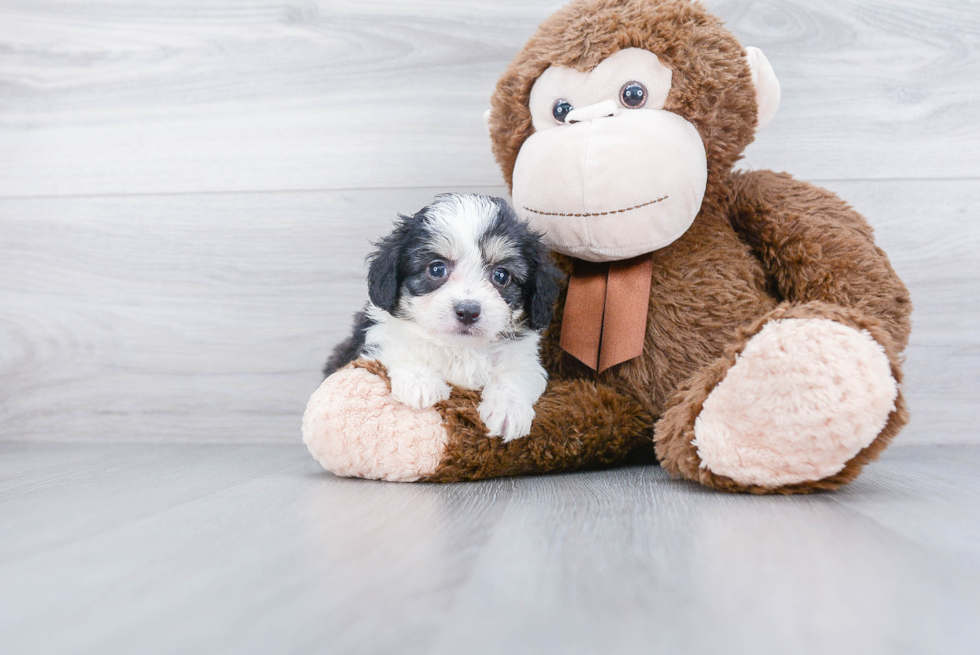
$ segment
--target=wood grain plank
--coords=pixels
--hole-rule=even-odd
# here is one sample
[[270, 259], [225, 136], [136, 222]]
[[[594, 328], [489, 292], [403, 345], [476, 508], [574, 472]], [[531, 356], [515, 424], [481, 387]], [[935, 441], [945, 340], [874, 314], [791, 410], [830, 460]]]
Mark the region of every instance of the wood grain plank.
[[[55, 481], [29, 494], [0, 495], [4, 513], [14, 517], [15, 530], [7, 531], [21, 543], [39, 544], [37, 549], [0, 562], [0, 643], [6, 652], [56, 653], [138, 652], [145, 653], [202, 652], [215, 653], [422, 652], [438, 634], [453, 598], [509, 498], [509, 480], [466, 485], [402, 485], [340, 479], [322, 471], [302, 447], [264, 447], [167, 445], [156, 448], [85, 444], [77, 448], [94, 448], [103, 456], [70, 481]], [[149, 473], [147, 452], [158, 456], [151, 484], [143, 484], [139, 475]], [[46, 460], [57, 456], [48, 444], [37, 447], [32, 456]], [[78, 520], [64, 525], [62, 503], [79, 511]], [[62, 539], [53, 543], [47, 536], [63, 527]], [[240, 479], [228, 485], [236, 468]], [[33, 454], [20, 452], [20, 461]]]
[[782, 85], [782, 106], [773, 121], [745, 153], [750, 167], [787, 171], [807, 179], [978, 178], [980, 127], [973, 118], [980, 104], [980, 4], [953, 0], [937, 2], [870, 0], [850, 4], [833, 0], [777, 2], [745, 2], [722, 0], [707, 3], [720, 14], [743, 43], [764, 49]]
[[[669, 478], [656, 466], [452, 485], [398, 484], [337, 478], [320, 470], [301, 446], [58, 444], [0, 444], [0, 470], [21, 470], [32, 485], [0, 491], [0, 522], [5, 540], [32, 546], [0, 557], [0, 648], [11, 653], [355, 653], [747, 653], [971, 653], [980, 639], [980, 569], [976, 562], [980, 457], [977, 446], [895, 448], [846, 492], [809, 497], [765, 498], [721, 494]], [[79, 462], [74, 477], [37, 481], [33, 472], [62, 456]]]
[[[923, 652], [938, 647], [964, 653], [979, 638], [969, 616], [980, 608], [975, 586], [980, 570], [947, 561], [913, 542], [907, 542], [867, 517], [832, 502], [834, 497], [759, 498], [719, 494], [685, 483], [669, 483], [658, 468], [564, 476], [546, 476], [533, 485], [520, 485], [494, 529], [485, 552], [460, 594], [434, 653], [640, 652], [827, 653], [846, 647], [860, 653]], [[946, 511], [945, 524], [955, 532], [956, 514]]]
[[[0, 196], [499, 185], [500, 181], [481, 119], [498, 76], [535, 28], [560, 2], [395, 1], [271, 3], [267, 0], [69, 3], [62, 0], [8, 0], [0, 10]], [[784, 87], [782, 111], [747, 153], [749, 165], [790, 171], [807, 179], [980, 178], [980, 127], [974, 118], [980, 97], [980, 6], [972, 2], [899, 0], [753, 3], [713, 0], [709, 4], [744, 42], [766, 50]]]
[[[363, 261], [372, 240], [385, 233], [398, 212], [414, 212], [444, 188], [329, 192], [0, 200], [0, 438], [5, 440], [214, 441], [287, 442], [297, 440], [304, 403], [319, 381], [319, 369], [331, 347], [346, 335], [351, 315], [366, 301]], [[833, 188], [869, 215], [881, 243], [913, 293], [915, 328], [908, 354], [906, 389], [914, 419], [900, 439], [912, 443], [978, 442], [976, 399], [980, 383], [980, 352], [975, 327], [980, 321], [980, 305], [975, 292], [980, 270], [975, 254], [980, 247], [980, 190], [970, 182], [877, 182], [834, 182]], [[505, 193], [499, 186], [482, 191]]]
[[980, 466], [980, 448], [948, 446], [932, 447], [898, 447], [890, 450], [880, 462], [868, 467], [856, 483], [843, 489], [832, 500], [860, 513], [889, 529], [967, 567], [980, 571], [980, 488], [975, 484]]
[[151, 517], [202, 497], [222, 492], [287, 467], [296, 468], [297, 452], [306, 455], [304, 447], [257, 446], [246, 449], [214, 445], [191, 445], [181, 448], [150, 444], [115, 444], [109, 449], [90, 448], [85, 444], [22, 444], [3, 444], [3, 460], [0, 464], [0, 503], [0, 565], [34, 556], [47, 550], [55, 550]]
[[365, 302], [363, 259], [372, 240], [387, 232], [398, 211], [415, 211], [433, 198], [432, 190], [293, 194], [262, 194], [89, 198], [7, 201], [0, 210], [0, 255], [2, 386], [0, 433], [6, 438], [88, 439], [100, 434], [111, 439], [144, 438], [153, 433], [166, 440], [296, 440], [303, 405], [321, 377], [318, 371], [330, 349], [347, 332], [353, 312]]

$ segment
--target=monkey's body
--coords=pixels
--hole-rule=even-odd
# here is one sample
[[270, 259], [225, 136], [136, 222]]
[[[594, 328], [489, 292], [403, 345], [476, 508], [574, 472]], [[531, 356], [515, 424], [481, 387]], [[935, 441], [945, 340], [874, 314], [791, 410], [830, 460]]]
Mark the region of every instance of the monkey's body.
[[[560, 344], [566, 294], [563, 290], [551, 327], [542, 342], [542, 359], [551, 376], [528, 437], [508, 443], [488, 438], [477, 413], [478, 396], [461, 390], [426, 414], [392, 404], [384, 372], [376, 364], [359, 362], [329, 378], [311, 400], [304, 422], [305, 440], [322, 465], [339, 474], [395, 480], [454, 481], [602, 466], [623, 461], [634, 451], [655, 448], [657, 458], [668, 471], [719, 489], [763, 493], [795, 493], [834, 488], [855, 478], [864, 464], [883, 450], [908, 419], [900, 392], [900, 354], [909, 338], [911, 301], [863, 218], [826, 190], [772, 172], [733, 173], [731, 168], [752, 137], [764, 98], [752, 91], [760, 77], [743, 62], [741, 45], [702, 8], [682, 0], [599, 0], [575, 3], [546, 21], [501, 79], [493, 101], [491, 129], [495, 153], [510, 184], [519, 152], [535, 130], [527, 101], [532, 84], [550, 64], [588, 72], [616, 51], [639, 47], [656, 54], [674, 74], [660, 111], [674, 113], [696, 127], [707, 157], [707, 177], [699, 212], [679, 238], [654, 251], [642, 354], [598, 373], [568, 354]], [[558, 263], [571, 274], [577, 262], [564, 254]], [[612, 114], [593, 114], [585, 120], [616, 121]]]
[[[706, 398], [734, 363], [735, 354], [770, 321], [784, 319], [828, 319], [871, 334], [887, 351], [894, 377], [900, 377], [898, 355], [908, 342], [910, 305], [908, 294], [881, 251], [875, 247], [866, 221], [832, 193], [783, 175], [762, 172], [733, 175], [730, 188], [737, 192], [705, 205], [691, 229], [678, 241], [655, 253], [645, 349], [642, 356], [598, 374], [565, 353], [557, 343], [565, 294], [560, 298], [554, 325], [543, 341], [542, 356], [552, 382], [528, 440], [505, 445], [487, 442], [464, 393], [453, 397], [440, 411], [451, 420], [447, 456], [428, 479], [450, 481], [615, 464], [650, 445], [656, 432], [656, 456], [667, 470], [718, 488], [739, 491], [794, 493], [836, 487], [855, 478], [863, 465], [883, 450], [908, 419], [900, 394], [879, 436], [832, 476], [774, 487], [734, 482], [699, 465], [692, 428]], [[805, 259], [814, 268], [802, 279], [781, 268], [768, 271], [756, 251], [772, 248], [761, 241], [767, 236], [771, 241], [795, 243], [796, 247], [824, 250], [821, 258]], [[794, 195], [807, 200], [808, 221], [800, 222], [802, 207], [790, 201]], [[813, 215], [809, 202], [820, 201], [822, 212]], [[761, 224], [792, 229], [767, 233]], [[562, 256], [561, 265], [570, 271], [571, 259]], [[785, 204], [772, 207], [771, 197], [782, 199]], [[759, 216], [760, 205], [776, 210]], [[806, 235], [808, 246], [797, 240]]]
[[[765, 289], [765, 274], [759, 261], [739, 238], [720, 209], [706, 205], [692, 227], [677, 241], [653, 254], [653, 271], [644, 348], [640, 356], [600, 373], [591, 370], [561, 349], [558, 340], [565, 299], [562, 295], [555, 313], [555, 323], [545, 342], [545, 362], [553, 378], [586, 377], [608, 384], [623, 393], [635, 397], [652, 416], [659, 416], [665, 408], [670, 394], [685, 380], [706, 364], [717, 359], [735, 338], [741, 325], [750, 323], [779, 304]], [[572, 259], [560, 257], [567, 272], [571, 273]], [[705, 276], [705, 270], [715, 272]]]

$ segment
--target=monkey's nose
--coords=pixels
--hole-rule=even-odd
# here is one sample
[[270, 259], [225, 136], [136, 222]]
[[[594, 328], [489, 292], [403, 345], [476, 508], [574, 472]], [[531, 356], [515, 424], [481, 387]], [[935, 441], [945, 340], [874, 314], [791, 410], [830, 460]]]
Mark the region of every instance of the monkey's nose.
[[455, 313], [459, 322], [467, 326], [471, 325], [476, 322], [480, 315], [481, 311], [480, 303], [470, 300], [458, 302], [455, 306]]
[[567, 114], [565, 123], [570, 124], [594, 120], [600, 118], [615, 116], [618, 112], [618, 105], [615, 101], [610, 99], [580, 108], [574, 109]]

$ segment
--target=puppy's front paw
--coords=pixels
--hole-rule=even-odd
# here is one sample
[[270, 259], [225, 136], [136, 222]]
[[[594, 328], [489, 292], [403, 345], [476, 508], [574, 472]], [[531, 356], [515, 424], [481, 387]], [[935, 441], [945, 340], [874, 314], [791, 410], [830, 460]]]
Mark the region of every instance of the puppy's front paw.
[[438, 402], [449, 398], [451, 389], [447, 383], [436, 375], [428, 375], [409, 372], [392, 372], [390, 375], [392, 394], [397, 400], [411, 407], [418, 409], [428, 408]]
[[499, 436], [506, 442], [526, 436], [530, 432], [532, 421], [535, 415], [533, 406], [524, 399], [514, 395], [504, 394], [485, 394], [479, 408], [479, 415], [488, 429], [488, 436], [494, 437]]

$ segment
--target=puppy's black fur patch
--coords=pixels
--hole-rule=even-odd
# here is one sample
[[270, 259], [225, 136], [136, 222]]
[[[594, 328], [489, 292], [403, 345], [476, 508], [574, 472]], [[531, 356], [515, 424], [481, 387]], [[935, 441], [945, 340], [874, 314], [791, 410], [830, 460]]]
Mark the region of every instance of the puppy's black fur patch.
[[[523, 306], [531, 330], [539, 331], [548, 327], [552, 319], [553, 309], [558, 297], [560, 273], [553, 263], [551, 256], [541, 241], [541, 235], [530, 229], [526, 222], [520, 220], [507, 203], [502, 198], [491, 198], [498, 208], [497, 217], [486, 232], [481, 237], [481, 245], [495, 237], [503, 237], [516, 246], [520, 255], [522, 267], [526, 267], [527, 274], [518, 277], [515, 285], [499, 290], [503, 298], [513, 307], [519, 303]], [[507, 265], [506, 261], [493, 263]]]
[[[488, 198], [496, 208], [496, 216], [480, 239], [480, 248], [492, 238], [504, 238], [520, 254], [515, 257], [521, 261], [494, 261], [493, 266], [504, 266], [521, 273], [514, 276], [513, 283], [497, 291], [512, 308], [524, 308], [525, 324], [518, 329], [539, 331], [548, 327], [559, 291], [560, 272], [555, 266], [539, 235], [518, 218], [506, 201], [500, 198]], [[446, 279], [434, 279], [425, 274], [428, 263], [443, 256], [431, 250], [428, 221], [431, 204], [412, 216], [400, 215], [393, 231], [375, 243], [376, 249], [369, 257], [368, 288], [371, 303], [395, 316], [399, 316], [399, 303], [403, 296], [419, 296], [434, 292]], [[356, 314], [351, 335], [334, 349], [323, 370], [326, 377], [363, 354], [366, 331], [375, 323], [362, 311]]]
[[355, 313], [352, 332], [349, 337], [334, 348], [323, 369], [323, 373], [325, 378], [359, 357], [364, 346], [366, 330], [375, 323], [367, 317], [364, 311]]

